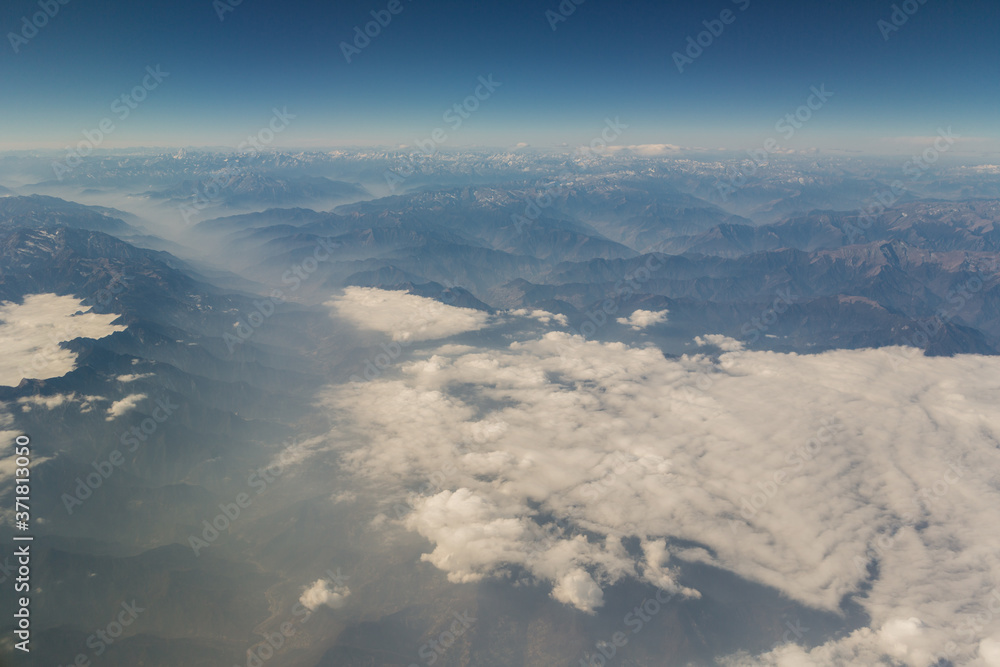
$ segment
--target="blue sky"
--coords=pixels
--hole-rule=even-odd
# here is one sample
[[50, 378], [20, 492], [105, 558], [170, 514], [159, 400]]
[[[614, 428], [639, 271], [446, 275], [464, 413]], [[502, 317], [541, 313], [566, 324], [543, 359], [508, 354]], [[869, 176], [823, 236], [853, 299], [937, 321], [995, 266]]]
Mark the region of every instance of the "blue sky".
[[[9, 37], [22, 32], [22, 17], [40, 13], [38, 1], [10, 0], [0, 9], [0, 119], [0, 149], [71, 146], [109, 117], [115, 126], [101, 147], [235, 145], [267, 124], [275, 107], [297, 116], [273, 145], [307, 147], [411, 144], [442, 128], [448, 146], [577, 145], [596, 137], [609, 116], [629, 125], [619, 143], [750, 148], [773, 136], [784, 147], [897, 152], [949, 125], [963, 137], [962, 148], [970, 152], [998, 150], [1000, 98], [1000, 6], [994, 1], [910, 0], [915, 11], [896, 31], [881, 30], [877, 22], [891, 19], [894, 3], [875, 0], [723, 0], [673, 3], [585, 0], [552, 28], [545, 11], [559, 12], [559, 0], [466, 2], [434, 0], [402, 0], [390, 22], [348, 63], [339, 44], [353, 41], [354, 28], [373, 20], [371, 11], [387, 10], [389, 0], [347, 0], [343, 2], [244, 0], [219, 17], [219, 0], [153, 0], [141, 3], [116, 0], [44, 0], [59, 10], [27, 40]], [[775, 122], [807, 102], [811, 87], [823, 85], [834, 94], [786, 141], [775, 129]], [[478, 77], [491, 75], [502, 84], [455, 130], [444, 121], [443, 112], [475, 93]], [[124, 120], [111, 111], [113, 101], [142, 83], [147, 66], [170, 73]], [[722, 29], [680, 73], [673, 57], [728, 9]]]

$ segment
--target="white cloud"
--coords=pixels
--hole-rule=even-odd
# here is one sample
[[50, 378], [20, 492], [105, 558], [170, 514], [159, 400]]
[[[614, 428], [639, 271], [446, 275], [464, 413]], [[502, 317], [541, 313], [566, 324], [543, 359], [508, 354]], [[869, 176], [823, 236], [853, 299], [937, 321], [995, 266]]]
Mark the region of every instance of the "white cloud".
[[85, 312], [82, 301], [71, 296], [60, 296], [53, 294], [26, 295], [22, 304], [0, 301], [0, 340], [4, 340], [4, 353], [0, 359], [0, 385], [15, 386], [24, 378], [47, 379], [64, 376], [75, 368], [76, 354], [60, 347], [60, 343], [80, 338], [99, 339], [126, 328], [110, 324], [120, 315]]
[[135, 407], [138, 403], [147, 398], [146, 394], [132, 394], [114, 402], [108, 409], [108, 415], [105, 421], [112, 421], [124, 415]]
[[522, 317], [527, 317], [538, 321], [543, 324], [548, 325], [555, 322], [562, 326], [568, 326], [568, 318], [563, 314], [556, 314], [540, 309], [518, 309], [509, 311], [510, 315]]
[[18, 398], [17, 403], [21, 408], [22, 412], [29, 412], [36, 407], [52, 410], [65, 404], [79, 402], [81, 404], [79, 410], [83, 414], [89, 412], [93, 409], [92, 402], [104, 401], [108, 400], [100, 396], [80, 395], [72, 392], [68, 394], [56, 394], [47, 396], [37, 395]]
[[325, 605], [333, 609], [343, 608], [350, 593], [349, 588], [342, 586], [335, 586], [329, 581], [325, 579], [319, 579], [304, 590], [298, 601], [312, 612]]
[[48, 396], [34, 396], [22, 397], [17, 400], [18, 404], [23, 406], [23, 411], [27, 412], [33, 407], [42, 407], [46, 409], [51, 410], [66, 403], [74, 401], [75, 394], [56, 394]]
[[641, 145], [615, 146], [608, 146], [606, 149], [612, 152], [625, 151], [638, 156], [647, 157], [653, 157], [669, 155], [675, 155], [686, 150], [681, 146], [669, 144], [643, 144]]
[[486, 326], [490, 319], [489, 314], [473, 309], [453, 307], [432, 299], [399, 291], [388, 291], [375, 288], [349, 287], [344, 290], [344, 294], [326, 303], [337, 315], [346, 319], [360, 328], [378, 331], [389, 334], [394, 341], [412, 341], [444, 338], [463, 332], [478, 330]]
[[[724, 350], [718, 357], [699, 354], [669, 360], [655, 349], [572, 339], [565, 333], [551, 333], [498, 350], [453, 346], [405, 364], [376, 381], [331, 387], [326, 401], [338, 414], [337, 442], [348, 470], [398, 492], [414, 509], [401, 524], [431, 541], [424, 558], [458, 582], [521, 572], [550, 586], [553, 597], [587, 612], [599, 607], [605, 586], [628, 576], [692, 597], [698, 592], [682, 588], [684, 562], [703, 562], [773, 588], [802, 604], [833, 611], [870, 584], [858, 601], [871, 618], [871, 626], [810, 651], [790, 645], [761, 658], [763, 665], [875, 664], [884, 657], [924, 667], [953, 640], [956, 664], [976, 658], [982, 641], [1000, 633], [1000, 613], [975, 632], [960, 625], [971, 604], [985, 609], [989, 592], [1000, 578], [1000, 386], [1000, 358], [989, 357], [924, 358], [893, 348], [801, 355], [741, 350], [738, 341], [715, 335], [698, 340]], [[421, 495], [406, 492], [450, 466], [431, 491]], [[640, 557], [621, 546], [630, 536], [642, 540]], [[877, 558], [880, 575], [871, 583], [866, 565]], [[674, 548], [673, 539], [693, 542], [706, 548]]]
[[695, 338], [695, 342], [699, 347], [714, 346], [725, 352], [735, 352], [743, 349], [744, 345], [741, 341], [721, 334], [709, 334], [704, 336]]
[[53, 409], [73, 400], [76, 394], [56, 394], [48, 396], [30, 396], [19, 398], [16, 403], [23, 406], [23, 411], [28, 412], [33, 407], [42, 407], [49, 410]]
[[313, 456], [318, 451], [323, 448], [325, 441], [324, 437], [315, 437], [300, 441], [294, 441], [283, 448], [272, 460], [271, 465], [285, 468], [294, 466]]
[[618, 318], [617, 323], [629, 326], [634, 330], [638, 331], [647, 327], [667, 321], [668, 310], [658, 311], [640, 310], [634, 311], [628, 318]]
[[950, 660], [949, 664], [977, 667], [1000, 667], [1000, 643], [988, 638], [983, 640], [976, 648], [974, 643], [962, 647], [959, 636], [930, 631], [929, 627], [916, 617], [891, 619], [878, 629], [861, 628], [840, 641], [832, 641], [809, 650], [791, 643], [753, 659], [743, 656], [722, 663], [734, 667], [828, 667], [832, 665], [884, 665], [925, 666], [940, 664], [940, 659]]
[[143, 379], [154, 376], [152, 373], [145, 373], [143, 374], [126, 374], [117, 376], [116, 379], [118, 382], [127, 383], [135, 381], [141, 379]]
[[587, 571], [581, 568], [576, 568], [563, 575], [553, 589], [552, 597], [559, 601], [573, 606], [581, 610], [592, 613], [603, 604], [603, 591]]
[[1000, 667], [1000, 635], [996, 636], [997, 637], [984, 639], [980, 644], [979, 653], [985, 667]]

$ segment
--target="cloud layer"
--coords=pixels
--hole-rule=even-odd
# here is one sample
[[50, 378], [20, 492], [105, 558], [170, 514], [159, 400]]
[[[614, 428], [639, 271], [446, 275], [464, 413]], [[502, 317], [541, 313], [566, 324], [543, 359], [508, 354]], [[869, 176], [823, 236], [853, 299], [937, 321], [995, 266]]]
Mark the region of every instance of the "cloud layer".
[[0, 302], [0, 340], [4, 341], [4, 353], [0, 359], [0, 385], [15, 386], [24, 378], [45, 379], [61, 377], [75, 368], [76, 354], [60, 347], [60, 343], [80, 338], [99, 339], [126, 328], [110, 324], [120, 316], [113, 314], [101, 314], [80, 311], [87, 310], [82, 301], [71, 296], [59, 296], [51, 293], [25, 296], [22, 304]]
[[119, 417], [123, 416], [136, 407], [139, 403], [148, 397], [144, 394], [132, 394], [112, 403], [108, 409], [106, 421], [113, 421]]
[[[871, 627], [809, 652], [794, 645], [760, 658], [761, 664], [800, 665], [875, 662], [883, 657], [925, 667], [942, 655], [960, 664], [992, 665], [1000, 637], [1000, 598], [990, 613], [991, 594], [1000, 583], [1000, 385], [1000, 359], [986, 357], [926, 358], [900, 348], [803, 355], [743, 351], [735, 341], [713, 336], [700, 341], [723, 351], [718, 356], [696, 355], [667, 360], [657, 349], [593, 342], [554, 332], [498, 350], [445, 346], [401, 365], [394, 376], [330, 388], [325, 400], [341, 421], [335, 434], [349, 470], [401, 493], [434, 479], [434, 491], [407, 499], [413, 510], [401, 523], [432, 543], [424, 558], [457, 582], [515, 574], [548, 584], [554, 598], [588, 612], [601, 607], [605, 586], [626, 576], [693, 597], [679, 575], [685, 562], [704, 562], [774, 588], [805, 605], [835, 611], [854, 596], [872, 618]], [[640, 556], [622, 547], [629, 537], [640, 539]], [[983, 612], [977, 625], [965, 625], [963, 614]], [[702, 547], [677, 546], [679, 539]]]
[[435, 300], [399, 291], [387, 291], [374, 288], [348, 287], [341, 296], [326, 303], [336, 314], [360, 328], [386, 333], [396, 342], [438, 339], [469, 331], [480, 330], [491, 320], [489, 314], [473, 309], [452, 307]]

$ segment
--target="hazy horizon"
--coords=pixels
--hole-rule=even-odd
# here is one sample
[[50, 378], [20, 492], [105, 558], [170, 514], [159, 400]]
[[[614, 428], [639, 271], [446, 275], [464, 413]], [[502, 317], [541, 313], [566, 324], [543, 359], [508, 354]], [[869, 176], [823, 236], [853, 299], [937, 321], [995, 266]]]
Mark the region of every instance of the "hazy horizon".
[[[998, 48], [991, 28], [1000, 14], [995, 2], [969, 2], [956, 6], [943, 2], [877, 3], [854, 0], [834, 4], [724, 0], [705, 6], [636, 2], [622, 5], [583, 1], [459, 3], [402, 0], [389, 11], [389, 2], [354, 0], [333, 7], [313, 0], [281, 5], [188, 0], [127, 5], [110, 1], [96, 5], [59, 1], [38, 19], [38, 2], [18, 0], [0, 8], [0, 25], [7, 37], [0, 53], [0, 81], [13, 92], [0, 100], [0, 150], [75, 146], [108, 119], [115, 127], [102, 138], [102, 147], [235, 145], [267, 124], [275, 107], [296, 116], [273, 146], [410, 145], [442, 128], [442, 146], [587, 145], [601, 130], [606, 118], [618, 118], [629, 127], [617, 145], [669, 145], [746, 151], [773, 136], [783, 149], [896, 153], [948, 126], [961, 138], [960, 149], [992, 154], [1000, 150], [995, 114], [1000, 98], [996, 80]], [[780, 120], [808, 103], [814, 89], [827, 91], [792, 134], [774, 129]], [[453, 111], [479, 89], [480, 97], [469, 112]], [[480, 90], [480, 78], [495, 84]]]

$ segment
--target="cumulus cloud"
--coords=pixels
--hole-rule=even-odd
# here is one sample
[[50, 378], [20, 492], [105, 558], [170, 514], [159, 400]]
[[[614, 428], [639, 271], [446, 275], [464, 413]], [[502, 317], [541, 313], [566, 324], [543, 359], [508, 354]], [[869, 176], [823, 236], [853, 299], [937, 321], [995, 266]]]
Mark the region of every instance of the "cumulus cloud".
[[568, 318], [563, 314], [556, 314], [540, 309], [518, 309], [509, 311], [510, 315], [534, 319], [545, 325], [548, 325], [554, 322], [562, 326], [569, 326]]
[[114, 402], [108, 409], [108, 415], [105, 421], [112, 421], [124, 415], [138, 405], [137, 404], [148, 397], [144, 394], [132, 394]]
[[647, 327], [667, 321], [668, 310], [658, 311], [640, 310], [634, 311], [628, 318], [618, 318], [617, 322], [623, 325], [630, 326], [633, 330], [638, 331]]
[[99, 396], [79, 395], [73, 392], [67, 394], [39, 395], [28, 396], [17, 399], [18, 406], [19, 404], [23, 412], [30, 412], [32, 408], [37, 407], [51, 410], [66, 404], [80, 402], [81, 404], [80, 412], [88, 412], [92, 409], [91, 402], [100, 401], [108, 400]]
[[721, 334], [711, 334], [695, 338], [695, 343], [701, 347], [712, 346], [716, 347], [725, 352], [733, 352], [742, 350], [745, 346], [741, 341]]
[[324, 605], [334, 609], [342, 608], [350, 594], [349, 588], [342, 586], [335, 586], [331, 581], [321, 578], [305, 589], [299, 599], [300, 603], [313, 612]]
[[584, 611], [592, 613], [603, 604], [603, 591], [587, 571], [582, 568], [578, 568], [568, 572], [559, 579], [552, 591], [552, 597], [559, 601], [573, 606]]
[[26, 295], [22, 304], [0, 301], [0, 337], [4, 342], [4, 354], [0, 359], [0, 385], [15, 386], [24, 378], [47, 379], [64, 376], [75, 368], [76, 354], [60, 347], [60, 343], [80, 338], [99, 339], [126, 328], [110, 324], [120, 316], [113, 314], [100, 314], [82, 311], [87, 308], [82, 301], [71, 296], [60, 296], [53, 294]]
[[412, 341], [444, 338], [464, 332], [478, 330], [486, 326], [491, 319], [488, 314], [474, 309], [453, 307], [432, 299], [399, 291], [388, 291], [375, 288], [347, 287], [341, 296], [326, 303], [336, 314], [363, 329], [373, 330], [389, 334], [394, 341]]
[[[498, 350], [446, 345], [408, 362], [376, 381], [331, 387], [324, 401], [338, 416], [337, 444], [348, 471], [398, 491], [412, 509], [401, 524], [425, 537], [432, 546], [423, 557], [458, 582], [497, 576], [525, 576], [549, 586], [553, 598], [588, 612], [600, 608], [605, 587], [628, 576], [689, 597], [699, 593], [683, 585], [684, 563], [702, 562], [768, 586], [807, 606], [836, 612], [853, 595], [871, 618], [871, 626], [810, 650], [789, 645], [757, 659], [768, 665], [874, 664], [886, 659], [926, 667], [943, 654], [958, 664], [990, 664], [1000, 630], [1000, 612], [975, 627], [963, 625], [963, 614], [987, 609], [1000, 574], [1000, 450], [1000, 359], [992, 357], [925, 358], [900, 348], [831, 351], [816, 356], [752, 351], [721, 335], [697, 340], [722, 352], [667, 359], [656, 349], [589, 341], [554, 332]], [[628, 537], [641, 540], [641, 555], [622, 547]], [[423, 494], [406, 492], [431, 478], [437, 481]]]

